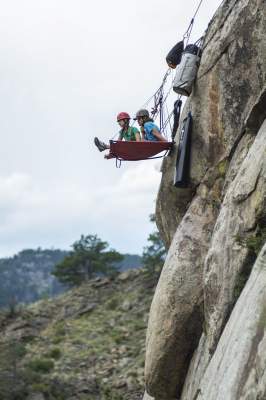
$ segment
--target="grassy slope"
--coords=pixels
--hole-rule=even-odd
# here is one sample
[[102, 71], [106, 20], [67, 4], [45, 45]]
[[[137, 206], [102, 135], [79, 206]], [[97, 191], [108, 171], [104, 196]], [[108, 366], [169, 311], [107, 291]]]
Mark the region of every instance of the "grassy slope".
[[[19, 377], [15, 382], [19, 389], [21, 399], [25, 398], [23, 393], [42, 393], [45, 399], [78, 400], [110, 399], [114, 400], [127, 399], [135, 400], [140, 399], [143, 388], [143, 378], [145, 343], [145, 332], [150, 304], [154, 293], [155, 279], [148, 276], [141, 270], [134, 270], [121, 273], [115, 280], [103, 279], [96, 279], [53, 300], [41, 301], [22, 310], [14, 317], [10, 318], [3, 314], [0, 320], [2, 345], [6, 347], [8, 343], [18, 343], [23, 349], [17, 357]], [[6, 367], [4, 362], [0, 367], [0, 375]], [[14, 353], [15, 347], [11, 345]], [[12, 354], [8, 356], [14, 358]]]

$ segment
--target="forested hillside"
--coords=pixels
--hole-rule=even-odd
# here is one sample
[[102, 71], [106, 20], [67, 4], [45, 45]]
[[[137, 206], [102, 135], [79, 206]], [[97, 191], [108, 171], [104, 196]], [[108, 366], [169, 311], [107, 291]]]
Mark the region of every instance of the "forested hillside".
[[[65, 291], [67, 287], [61, 284], [56, 277], [52, 275], [55, 265], [62, 261], [69, 252], [58, 249], [39, 249], [27, 249], [20, 252], [13, 257], [0, 259], [0, 307], [13, 307], [19, 303], [30, 303], [41, 299], [55, 296]], [[123, 260], [116, 265], [120, 271], [124, 271], [130, 268], [136, 268], [141, 266], [141, 256], [126, 254]]]

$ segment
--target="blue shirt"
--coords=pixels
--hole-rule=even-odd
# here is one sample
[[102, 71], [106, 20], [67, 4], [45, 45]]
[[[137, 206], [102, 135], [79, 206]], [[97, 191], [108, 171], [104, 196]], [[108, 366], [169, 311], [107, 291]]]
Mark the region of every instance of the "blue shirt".
[[159, 127], [158, 129], [157, 125], [150, 121], [144, 124], [145, 136], [145, 140], [150, 141], [158, 141], [158, 139], [152, 132], [153, 129], [155, 129], [159, 132], [160, 132]]

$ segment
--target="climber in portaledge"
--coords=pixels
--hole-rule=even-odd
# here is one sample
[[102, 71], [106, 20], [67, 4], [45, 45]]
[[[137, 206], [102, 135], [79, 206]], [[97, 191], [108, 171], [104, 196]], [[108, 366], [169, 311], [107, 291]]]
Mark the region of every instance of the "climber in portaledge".
[[[130, 119], [131, 119], [130, 115], [126, 112], [120, 112], [117, 116], [117, 121], [121, 128], [119, 132], [119, 140], [132, 141], [140, 141], [141, 139], [140, 133], [138, 129], [136, 127], [130, 126]], [[109, 150], [110, 146], [101, 141], [96, 137], [95, 136], [94, 141], [94, 142], [97, 147], [99, 151]]]

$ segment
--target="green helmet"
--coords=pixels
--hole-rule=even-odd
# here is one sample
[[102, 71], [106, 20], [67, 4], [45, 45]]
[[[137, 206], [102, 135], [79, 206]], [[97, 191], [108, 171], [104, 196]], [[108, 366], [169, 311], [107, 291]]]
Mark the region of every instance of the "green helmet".
[[149, 111], [145, 109], [140, 109], [136, 114], [135, 118], [133, 119], [136, 120], [141, 117], [145, 117], [149, 118], [150, 114], [149, 116]]

